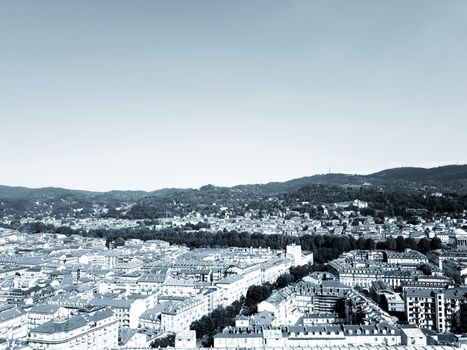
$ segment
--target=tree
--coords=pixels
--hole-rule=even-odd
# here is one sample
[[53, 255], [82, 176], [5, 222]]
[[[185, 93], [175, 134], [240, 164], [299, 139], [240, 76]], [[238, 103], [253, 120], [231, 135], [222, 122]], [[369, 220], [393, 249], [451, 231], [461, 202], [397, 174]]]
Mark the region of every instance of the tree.
[[316, 235], [315, 237], [314, 235], [314, 240], [315, 246], [319, 249], [323, 246], [324, 242], [324, 239], [322, 235]]
[[331, 242], [332, 246], [342, 252], [350, 250], [350, 245], [349, 240], [347, 236], [335, 236], [337, 237], [333, 237]]
[[125, 244], [125, 239], [121, 237], [118, 237], [115, 241], [115, 246], [124, 246]]
[[417, 242], [414, 238], [410, 237], [409, 236], [406, 240], [405, 238], [405, 243], [407, 248], [415, 250], [417, 249]]
[[364, 216], [370, 216], [375, 217], [376, 215], [376, 210], [373, 208], [367, 207], [369, 208], [364, 208], [360, 210], [360, 214]]
[[442, 243], [440, 238], [436, 237], [433, 237], [430, 242], [430, 246], [431, 250], [441, 249], [442, 247]]
[[397, 248], [397, 243], [396, 239], [395, 239], [391, 236], [386, 239], [387, 247], [388, 250], [396, 250]]
[[294, 282], [295, 282], [295, 280], [294, 275], [293, 275], [289, 273], [286, 273], [279, 276], [276, 281], [276, 287], [279, 288], [283, 288]]
[[374, 250], [376, 247], [375, 241], [373, 239], [369, 238], [367, 239], [366, 240], [364, 246], [365, 250]]
[[250, 286], [247, 292], [246, 299], [246, 304], [257, 303], [258, 303], [265, 300], [266, 299], [271, 295], [272, 291], [272, 286], [268, 283], [267, 283], [263, 285], [256, 285]]
[[155, 339], [153, 343], [151, 345], [152, 348], [161, 348], [174, 347], [175, 345], [175, 335], [173, 334], [169, 334], [169, 335], [159, 338]]
[[399, 236], [396, 239], [397, 252], [398, 251], [404, 251], [407, 247], [406, 242], [404, 238], [405, 237]]
[[291, 267], [290, 270], [291, 275], [294, 277], [294, 281], [296, 281], [300, 280], [304, 277], [308, 275], [313, 269], [314, 268], [310, 265], [300, 265], [302, 266]]
[[362, 250], [365, 249], [365, 244], [366, 242], [364, 238], [363, 237], [359, 237], [356, 242], [356, 249]]
[[74, 232], [72, 228], [68, 226], [61, 226], [57, 228], [56, 227], [55, 232], [59, 234], [63, 234], [68, 236], [73, 234]]
[[430, 249], [430, 242], [427, 238], [423, 238], [419, 240], [417, 244], [417, 250], [424, 254], [426, 254]]
[[432, 274], [432, 269], [430, 265], [428, 264], [425, 264], [421, 265], [417, 268], [420, 272], [421, 270], [423, 274], [427, 276], [431, 276]]

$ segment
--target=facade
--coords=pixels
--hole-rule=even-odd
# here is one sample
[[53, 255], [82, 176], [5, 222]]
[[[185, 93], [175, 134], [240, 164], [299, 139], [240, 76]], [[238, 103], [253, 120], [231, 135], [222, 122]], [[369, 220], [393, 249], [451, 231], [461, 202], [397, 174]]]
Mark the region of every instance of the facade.
[[196, 332], [192, 330], [187, 330], [189, 331], [185, 331], [177, 332], [175, 339], [175, 348], [180, 349], [180, 348], [187, 349], [195, 349], [196, 347]]
[[449, 244], [462, 251], [466, 251], [467, 249], [467, 232], [462, 229], [458, 228], [453, 230], [449, 236]]
[[116, 299], [108, 297], [103, 298], [97, 298], [92, 300], [89, 304], [105, 307], [109, 307], [113, 312], [118, 321], [120, 327], [128, 328], [133, 329], [138, 328], [140, 315], [146, 310], [154, 305], [150, 301], [143, 297], [139, 298], [136, 297], [132, 298]]
[[118, 322], [109, 308], [86, 315], [80, 314], [61, 319], [55, 319], [48, 322], [31, 330], [28, 340], [30, 347], [34, 350], [56, 349], [57, 350], [69, 349], [90, 350], [110, 349], [118, 346]]
[[428, 264], [428, 258], [424, 255], [418, 252], [411, 250], [407, 250], [402, 253], [387, 251], [360, 251], [356, 250], [344, 254], [339, 258], [333, 261], [329, 264], [333, 272], [342, 284], [352, 287], [358, 286], [370, 290], [374, 281], [381, 281], [394, 288], [399, 287], [411, 281], [421, 272], [416, 269], [421, 265]]
[[347, 344], [360, 345], [381, 345], [392, 346], [401, 344], [401, 331], [396, 327], [384, 324], [377, 325], [333, 325], [276, 327], [258, 328], [226, 328], [222, 333], [218, 334], [214, 337], [214, 347], [219, 348], [251, 348], [274, 347], [285, 347], [289, 348], [296, 347], [342, 346]]
[[177, 332], [189, 330], [190, 324], [207, 314], [208, 307], [207, 298], [192, 298], [179, 302], [168, 302], [161, 314], [161, 329]]
[[358, 317], [360, 322], [372, 323], [373, 322], [392, 322], [392, 318], [373, 301], [360, 293], [336, 281], [322, 281], [321, 284], [316, 284], [304, 282], [300, 282], [293, 285], [274, 292], [270, 297], [258, 305], [258, 313], [267, 312], [273, 315], [275, 318], [273, 325], [295, 325], [302, 316], [304, 322], [311, 315], [310, 323], [313, 318], [323, 314], [332, 315], [336, 320], [344, 319], [348, 322], [354, 322]]
[[417, 326], [440, 332], [452, 331], [456, 331], [461, 328], [466, 317], [463, 305], [467, 305], [467, 288], [437, 289], [415, 288], [405, 288], [404, 291], [406, 314], [408, 322]]
[[437, 249], [439, 250], [432, 251], [428, 253], [429, 261], [433, 264], [439, 267], [439, 269], [443, 270], [443, 265], [445, 261], [450, 261], [467, 262], [467, 251], [459, 250], [447, 250]]
[[28, 329], [32, 329], [54, 319], [58, 317], [63, 317], [71, 314], [71, 310], [58, 305], [50, 304], [40, 304], [34, 306], [29, 310], [27, 314], [28, 322]]
[[427, 344], [427, 337], [423, 331], [419, 328], [415, 326], [406, 326], [401, 328], [401, 340], [403, 345], [418, 346], [426, 346]]
[[463, 285], [467, 284], [467, 262], [465, 259], [464, 261], [448, 260], [443, 263], [443, 271], [445, 275], [450, 277], [457, 283]]
[[424, 264], [428, 264], [428, 258], [423, 254], [417, 251], [408, 249], [404, 252], [387, 251], [385, 252], [387, 264], [405, 266], [413, 266], [417, 267]]
[[286, 246], [286, 257], [288, 257], [292, 262], [294, 266], [296, 266], [308, 264], [313, 264], [313, 254], [311, 253], [307, 254], [309, 255], [304, 255], [302, 252], [301, 245], [291, 244]]
[[11, 339], [23, 339], [27, 337], [27, 316], [26, 312], [22, 308], [10, 306], [0, 311], [0, 338]]

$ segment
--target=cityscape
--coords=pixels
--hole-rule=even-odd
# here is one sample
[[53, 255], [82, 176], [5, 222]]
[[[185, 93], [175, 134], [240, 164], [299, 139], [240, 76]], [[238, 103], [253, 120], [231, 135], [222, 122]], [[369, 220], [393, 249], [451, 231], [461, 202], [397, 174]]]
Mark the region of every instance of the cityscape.
[[[333, 347], [374, 349], [403, 348], [445, 349], [464, 347], [467, 340], [467, 194], [440, 193], [444, 189], [467, 185], [467, 165], [420, 170], [417, 181], [400, 179], [411, 169], [400, 168], [366, 176], [343, 176], [339, 186], [334, 173], [299, 180], [295, 190], [290, 183], [274, 184], [275, 192], [268, 185], [226, 188], [206, 186], [199, 189], [156, 192], [97, 193], [58, 189], [0, 188], [2, 218], [0, 232], [1, 265], [0, 312], [1, 349], [135, 349], [169, 347], [177, 349], [214, 348], [218, 349], [329, 348]], [[355, 195], [352, 201], [323, 202], [322, 192], [340, 200]], [[376, 181], [383, 173], [385, 178], [376, 185], [366, 181]], [[168, 210], [152, 211], [154, 206]], [[289, 190], [282, 193], [285, 184]]]
[[0, 0], [0, 350], [467, 350], [467, 0], [457, 0]]

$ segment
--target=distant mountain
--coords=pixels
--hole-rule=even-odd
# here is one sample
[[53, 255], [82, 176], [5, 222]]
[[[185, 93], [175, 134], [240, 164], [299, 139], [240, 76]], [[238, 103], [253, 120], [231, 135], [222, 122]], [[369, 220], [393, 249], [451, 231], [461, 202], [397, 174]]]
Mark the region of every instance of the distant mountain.
[[190, 191], [190, 189], [165, 188], [149, 192], [141, 190], [114, 190], [106, 192], [102, 192], [66, 189], [55, 187], [33, 188], [0, 185], [0, 198], [17, 199], [26, 199], [31, 200], [43, 198], [47, 198], [65, 196], [69, 195], [73, 196], [92, 197], [112, 197], [118, 199], [132, 198], [136, 199], [147, 196], [164, 196], [179, 192]]
[[290, 180], [283, 182], [272, 182], [263, 184], [238, 185], [231, 188], [232, 189], [240, 191], [248, 191], [264, 193], [279, 193], [295, 191], [306, 186], [317, 185], [357, 185], [362, 186], [366, 181], [366, 177], [359, 175], [337, 174], [326, 174], [322, 175], [314, 175]]
[[383, 170], [379, 172], [367, 175], [331, 174], [316, 175], [294, 179], [283, 182], [273, 182], [262, 184], [239, 185], [229, 188], [210, 185], [203, 186], [199, 190], [189, 189], [166, 188], [150, 192], [142, 191], [119, 191], [97, 192], [50, 187], [34, 189], [35, 188], [0, 186], [0, 198], [13, 199], [25, 199], [30, 200], [66, 196], [75, 196], [83, 198], [98, 198], [103, 200], [107, 198], [123, 200], [136, 200], [149, 197], [170, 197], [174, 195], [198, 195], [202, 193], [214, 193], [218, 192], [227, 193], [240, 193], [267, 194], [292, 192], [304, 187], [316, 185], [331, 186], [346, 186], [350, 187], [361, 186], [365, 184], [383, 187], [393, 190], [413, 190], [425, 186], [441, 190], [467, 191], [467, 165], [449, 165], [433, 168], [403, 167]]
[[389, 180], [401, 180], [421, 182], [432, 181], [444, 182], [462, 180], [467, 180], [467, 165], [449, 165], [433, 168], [402, 167], [384, 170], [367, 176], [367, 177]]
[[273, 182], [264, 184], [250, 185], [241, 185], [231, 188], [243, 191], [251, 191], [255, 193], [273, 194], [297, 191], [303, 187], [320, 185], [325, 186], [334, 186], [350, 188], [369, 187], [383, 188], [387, 191], [404, 192], [416, 192], [420, 190], [427, 190], [431, 192], [450, 192], [467, 193], [467, 165], [451, 165], [434, 168], [412, 168], [408, 167], [388, 169], [372, 174], [365, 175], [335, 174], [327, 174], [317, 175], [299, 178], [283, 182]]
[[316, 185], [357, 186], [361, 186], [365, 184], [392, 188], [412, 184], [423, 186], [429, 185], [432, 186], [438, 184], [443, 188], [452, 183], [456, 183], [460, 182], [464, 183], [467, 190], [467, 165], [450, 165], [434, 168], [425, 168], [405, 167], [382, 170], [376, 173], [365, 175], [354, 174], [354, 175], [337, 173], [308, 176], [283, 182], [274, 182], [258, 185], [239, 185], [232, 188], [238, 189], [248, 189], [258, 192], [277, 193], [294, 191], [307, 186]]
[[[151, 195], [159, 196], [163, 196], [172, 194], [178, 192], [184, 192], [193, 190], [190, 188], [185, 189], [173, 188], [163, 188], [165, 189], [161, 189], [150, 192]], [[146, 194], [148, 194], [147, 192]]]
[[85, 191], [79, 190], [71, 190], [62, 188], [50, 187], [38, 188], [16, 187], [6, 186], [0, 185], [0, 198], [21, 199], [31, 199], [40, 198], [55, 197], [67, 195], [73, 195], [77, 194], [86, 195], [92, 195], [96, 192]]

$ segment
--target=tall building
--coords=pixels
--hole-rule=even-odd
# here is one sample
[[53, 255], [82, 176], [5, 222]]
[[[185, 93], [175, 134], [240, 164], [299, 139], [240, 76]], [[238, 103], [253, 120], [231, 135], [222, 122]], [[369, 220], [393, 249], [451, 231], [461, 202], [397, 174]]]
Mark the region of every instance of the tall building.
[[313, 264], [313, 253], [309, 253], [308, 255], [304, 255], [302, 252], [301, 245], [291, 244], [286, 246], [286, 257], [292, 260], [294, 266], [309, 264]]
[[404, 288], [404, 294], [406, 314], [408, 322], [417, 326], [441, 332], [452, 331], [458, 331], [462, 328], [465, 317], [465, 306], [467, 303], [466, 294], [467, 296], [467, 288], [440, 289], [414, 288]]

